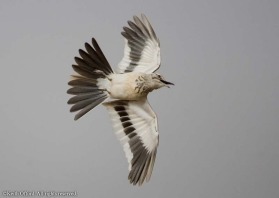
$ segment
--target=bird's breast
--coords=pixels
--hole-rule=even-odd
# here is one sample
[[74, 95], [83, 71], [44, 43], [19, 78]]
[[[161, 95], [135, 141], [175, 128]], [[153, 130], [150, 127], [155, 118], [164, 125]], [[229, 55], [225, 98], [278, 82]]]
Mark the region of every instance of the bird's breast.
[[144, 74], [138, 73], [134, 73], [130, 72], [132, 73], [117, 74], [113, 74], [111, 77], [110, 96], [115, 99], [128, 100], [137, 100], [141, 98], [146, 96], [148, 93], [148, 88], [144, 78]]

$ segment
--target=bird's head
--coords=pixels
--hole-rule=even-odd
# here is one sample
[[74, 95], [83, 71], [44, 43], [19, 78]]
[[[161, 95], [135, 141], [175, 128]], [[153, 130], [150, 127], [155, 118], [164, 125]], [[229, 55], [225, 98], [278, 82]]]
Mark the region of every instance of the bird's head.
[[174, 84], [165, 80], [161, 75], [156, 73], [152, 73], [151, 76], [154, 88], [154, 89], [158, 89], [162, 87], [168, 87], [169, 89], [169, 85], [174, 85]]

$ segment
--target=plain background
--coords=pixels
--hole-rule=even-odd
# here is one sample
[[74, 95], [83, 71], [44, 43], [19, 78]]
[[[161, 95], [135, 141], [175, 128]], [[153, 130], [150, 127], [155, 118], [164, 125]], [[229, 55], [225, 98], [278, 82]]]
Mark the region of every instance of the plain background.
[[[279, 1], [242, 0], [220, 1], [216, 0], [162, 1], [117, 0], [113, 1], [8, 1], [0, 1], [0, 51], [1, 69], [0, 88], [1, 92], [0, 103], [0, 191], [11, 190], [77, 191], [79, 197], [174, 197], [207, 198], [279, 198], [279, 192], [279, 54]], [[109, 117], [104, 107], [99, 106], [78, 121], [73, 120], [74, 114], [69, 113], [69, 107], [66, 103], [70, 96], [65, 93], [68, 88], [67, 83], [72, 72], [71, 65], [80, 48], [84, 48], [84, 42], [89, 42], [93, 36], [97, 39], [111, 65], [115, 68], [123, 54], [124, 42], [120, 33], [127, 20], [144, 12], [150, 20], [161, 42], [162, 63], [159, 73], [175, 84], [170, 90], [166, 88], [150, 93], [149, 100], [158, 117], [160, 136], [160, 143], [156, 162], [151, 181], [140, 187], [130, 185], [127, 179], [128, 167], [122, 148], [114, 135]]]

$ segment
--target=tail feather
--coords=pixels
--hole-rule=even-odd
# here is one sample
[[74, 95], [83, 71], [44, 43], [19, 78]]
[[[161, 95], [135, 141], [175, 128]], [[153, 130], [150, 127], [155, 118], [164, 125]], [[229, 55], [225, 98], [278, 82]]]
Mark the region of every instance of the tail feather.
[[75, 86], [95, 86], [97, 81], [93, 79], [92, 80], [90, 79], [82, 79], [78, 78], [80, 79], [76, 79], [69, 81], [68, 85]]
[[113, 71], [108, 62], [102, 51], [99, 46], [97, 42], [93, 37], [92, 39], [92, 43], [98, 56], [106, 66], [105, 69], [107, 71], [106, 75], [107, 74], [113, 73]]
[[72, 65], [74, 71], [78, 73], [80, 75], [88, 78], [92, 80], [95, 79], [99, 78], [100, 74], [100, 72], [98, 73], [96, 73], [96, 70], [94, 73], [85, 69], [81, 67], [76, 65]]
[[83, 100], [85, 100], [96, 96], [97, 95], [102, 94], [99, 92], [95, 92], [93, 93], [86, 93], [77, 95], [73, 97], [68, 100], [68, 104], [74, 104]]
[[94, 38], [92, 38], [92, 43], [93, 47], [87, 43], [85, 43], [85, 47], [86, 51], [80, 49], [79, 53], [81, 57], [75, 57], [75, 61], [78, 65], [72, 65], [74, 71], [78, 73], [78, 75], [72, 75], [73, 79], [67, 83], [72, 87], [68, 89], [67, 94], [75, 95], [68, 100], [68, 104], [73, 105], [70, 110], [70, 112], [74, 112], [79, 111], [75, 116], [75, 120], [79, 119], [89, 111], [104, 101], [109, 96], [108, 92], [104, 89], [104, 85], [105, 81], [109, 81], [108, 76], [114, 72], [105, 57], [99, 46]]
[[85, 107], [80, 111], [78, 111], [80, 112], [76, 114], [74, 119], [77, 120], [88, 112], [95, 107], [104, 101], [107, 97], [108, 96], [104, 96], [100, 97], [100, 98], [96, 100], [92, 103]]
[[93, 93], [99, 90], [97, 87], [92, 87], [94, 86], [90, 87], [88, 86], [78, 87], [75, 86], [73, 87], [69, 89], [68, 89], [67, 93], [70, 94], [77, 95], [85, 93]]
[[75, 104], [71, 107], [70, 112], [75, 112], [82, 109], [98, 100], [102, 98], [105, 98], [105, 96], [98, 95], [98, 96], [93, 97], [83, 100], [80, 101]]

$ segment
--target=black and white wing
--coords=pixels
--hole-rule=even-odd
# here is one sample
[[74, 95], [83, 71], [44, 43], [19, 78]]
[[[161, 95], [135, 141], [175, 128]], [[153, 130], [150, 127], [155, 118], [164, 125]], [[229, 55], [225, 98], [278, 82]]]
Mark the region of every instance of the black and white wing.
[[137, 16], [133, 16], [134, 22], [128, 20], [129, 27], [123, 27], [124, 31], [121, 34], [125, 37], [125, 41], [124, 56], [118, 66], [118, 73], [135, 72], [152, 73], [157, 70], [160, 66], [161, 62], [160, 51], [160, 43], [151, 25], [146, 16], [142, 14], [141, 19]]
[[149, 181], [151, 176], [156, 156], [157, 148], [159, 141], [159, 139], [156, 114], [154, 113], [146, 99], [142, 100], [136, 101], [130, 101], [118, 100], [110, 102], [104, 103], [108, 110], [112, 121], [114, 129], [118, 138], [123, 146], [125, 153], [127, 159], [129, 164], [129, 174], [128, 178], [132, 184], [136, 185], [137, 184], [141, 185], [145, 181]]

